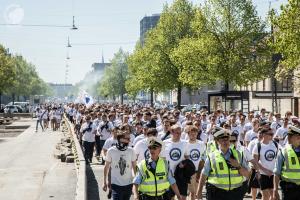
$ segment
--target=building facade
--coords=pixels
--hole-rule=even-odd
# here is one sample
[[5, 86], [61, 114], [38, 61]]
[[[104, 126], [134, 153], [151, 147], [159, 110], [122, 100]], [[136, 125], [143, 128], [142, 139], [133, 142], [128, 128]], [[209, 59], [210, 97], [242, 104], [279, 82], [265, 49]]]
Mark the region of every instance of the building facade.
[[144, 43], [145, 39], [147, 31], [148, 31], [155, 27], [157, 24], [160, 18], [160, 14], [154, 14], [150, 16], [145, 16], [140, 22], [140, 39], [142, 46]]

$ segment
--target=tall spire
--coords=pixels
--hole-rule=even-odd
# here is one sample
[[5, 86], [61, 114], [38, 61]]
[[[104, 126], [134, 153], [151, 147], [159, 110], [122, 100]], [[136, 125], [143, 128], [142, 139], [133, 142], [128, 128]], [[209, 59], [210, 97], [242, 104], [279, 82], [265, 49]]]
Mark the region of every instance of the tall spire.
[[103, 51], [102, 52], [102, 62], [104, 65], [104, 60]]

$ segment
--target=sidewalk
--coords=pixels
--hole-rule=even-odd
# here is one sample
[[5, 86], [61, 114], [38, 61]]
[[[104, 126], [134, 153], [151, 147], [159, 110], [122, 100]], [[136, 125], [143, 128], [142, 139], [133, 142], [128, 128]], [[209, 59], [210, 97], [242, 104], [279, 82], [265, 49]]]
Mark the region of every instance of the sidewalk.
[[49, 130], [43, 132], [40, 130], [35, 133], [35, 128], [36, 120], [30, 120], [29, 123], [26, 119], [24, 122], [18, 122], [18, 124], [25, 123], [32, 125], [28, 129], [17, 137], [6, 140], [0, 143], [0, 199], [11, 200], [42, 200], [51, 198], [57, 200], [75, 200], [76, 179], [77, 180], [75, 167], [74, 163], [70, 164], [62, 163], [53, 157], [55, 146], [60, 140], [62, 133]]

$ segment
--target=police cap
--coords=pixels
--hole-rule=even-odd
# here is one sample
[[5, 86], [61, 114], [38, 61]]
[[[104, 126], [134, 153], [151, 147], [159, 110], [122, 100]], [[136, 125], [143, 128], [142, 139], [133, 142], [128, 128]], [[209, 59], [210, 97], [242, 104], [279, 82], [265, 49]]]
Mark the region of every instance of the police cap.
[[300, 129], [294, 126], [290, 126], [288, 130], [288, 135], [300, 135]]

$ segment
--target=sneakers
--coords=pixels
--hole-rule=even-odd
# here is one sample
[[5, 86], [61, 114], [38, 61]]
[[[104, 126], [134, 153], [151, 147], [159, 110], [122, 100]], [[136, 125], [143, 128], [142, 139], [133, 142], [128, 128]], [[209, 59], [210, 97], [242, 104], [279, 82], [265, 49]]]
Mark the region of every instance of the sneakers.
[[261, 199], [262, 198], [262, 194], [259, 192], [256, 197], [257, 199]]

